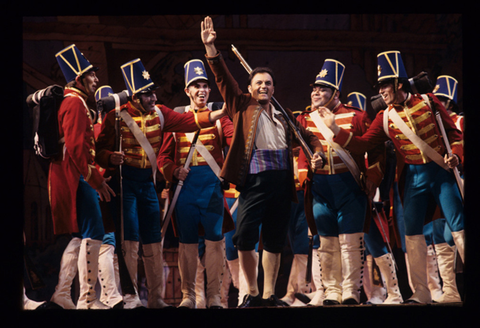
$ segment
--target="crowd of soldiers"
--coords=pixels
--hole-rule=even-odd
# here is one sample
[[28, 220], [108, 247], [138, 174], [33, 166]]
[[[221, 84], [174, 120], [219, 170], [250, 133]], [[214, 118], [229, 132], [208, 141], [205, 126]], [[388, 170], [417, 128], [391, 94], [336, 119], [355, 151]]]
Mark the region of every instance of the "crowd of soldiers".
[[[365, 304], [421, 304], [463, 302], [456, 283], [456, 263], [464, 259], [463, 162], [463, 118], [457, 105], [457, 79], [442, 74], [431, 89], [421, 87], [414, 78], [407, 77], [400, 51], [385, 51], [378, 54], [378, 96], [372, 98], [372, 110], [367, 110], [367, 98], [359, 92], [350, 92], [345, 103], [340, 101], [345, 65], [335, 59], [327, 58], [311, 85], [311, 103], [303, 110], [283, 109], [273, 97], [276, 83], [274, 72], [266, 67], [250, 68], [236, 52], [249, 74], [248, 92], [241, 90], [215, 45], [217, 36], [210, 16], [202, 21], [200, 35], [206, 51], [205, 60], [215, 77], [209, 78], [202, 59], [189, 60], [184, 66], [185, 92], [191, 103], [173, 109], [157, 104], [156, 87], [139, 57], [120, 66], [127, 90], [117, 93], [109, 86], [101, 86], [95, 68], [74, 44], [58, 52], [56, 58], [67, 82], [58, 114], [58, 127], [62, 150], [50, 163], [48, 184], [55, 235], [69, 234], [71, 239], [63, 253], [55, 292], [48, 301], [31, 300], [24, 294], [24, 309], [103, 309], [170, 308], [175, 305], [165, 303], [163, 244], [169, 221], [178, 239], [178, 266], [181, 282], [182, 299], [178, 308], [227, 308], [230, 283], [238, 290], [237, 308], [270, 307], [360, 305], [362, 289], [367, 299]], [[287, 242], [294, 253], [285, 295], [275, 294], [282, 253]], [[113, 99], [111, 111], [98, 114], [98, 124], [87, 103], [89, 96], [98, 101]], [[139, 297], [138, 256], [143, 260], [148, 297], [146, 303]], [[406, 270], [412, 294], [407, 298], [401, 294], [396, 270]], [[391, 245], [402, 249], [407, 267], [398, 267]], [[163, 210], [155, 185], [162, 179], [168, 182], [162, 195], [166, 204]], [[213, 80], [223, 99], [222, 103], [209, 101]], [[80, 285], [78, 299], [72, 300], [71, 286], [77, 273]], [[263, 284], [259, 287], [259, 264], [263, 271]], [[97, 295], [97, 282], [102, 293]]]

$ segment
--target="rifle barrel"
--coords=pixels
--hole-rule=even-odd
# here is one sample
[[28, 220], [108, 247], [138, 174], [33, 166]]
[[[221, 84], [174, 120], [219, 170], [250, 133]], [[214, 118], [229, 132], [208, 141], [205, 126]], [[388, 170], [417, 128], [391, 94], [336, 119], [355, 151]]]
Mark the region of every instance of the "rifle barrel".
[[[272, 95], [271, 99], [274, 105], [277, 109], [281, 111], [295, 135], [295, 136], [300, 143], [301, 147], [305, 154], [310, 166], [311, 158], [314, 156], [312, 151], [301, 135], [297, 127], [291, 120], [287, 113], [274, 97]], [[232, 50], [240, 61], [242, 65], [246, 70], [249, 75], [252, 70], [251, 68], [239, 52], [236, 47], [232, 43]]]

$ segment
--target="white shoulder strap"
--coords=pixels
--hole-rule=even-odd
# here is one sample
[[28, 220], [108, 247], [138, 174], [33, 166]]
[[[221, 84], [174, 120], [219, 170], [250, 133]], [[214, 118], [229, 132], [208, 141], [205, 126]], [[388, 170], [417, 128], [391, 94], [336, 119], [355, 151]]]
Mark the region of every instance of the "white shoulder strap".
[[156, 106], [155, 105], [155, 110], [159, 118], [161, 126], [162, 132], [164, 127], [165, 121], [164, 116], [160, 109]]
[[312, 120], [329, 145], [334, 149], [336, 153], [344, 163], [347, 167], [361, 188], [363, 187], [363, 183], [361, 181], [361, 173], [359, 168], [357, 164], [350, 154], [337, 143], [333, 141], [333, 133], [325, 124], [321, 118], [317, 110], [313, 110], [309, 115]]
[[[389, 131], [388, 123], [389, 117], [389, 107], [388, 107], [384, 110], [383, 117], [383, 126], [386, 136], [390, 138]], [[427, 96], [424, 94], [421, 95], [421, 96], [431, 109], [431, 106]]]
[[130, 116], [126, 110], [120, 112], [120, 115], [127, 125], [132, 132], [135, 137], [145, 151], [148, 157], [151, 164], [153, 174], [154, 184], [156, 180], [157, 165], [155, 153], [150, 143], [137, 124], [131, 116]]
[[424, 94], [421, 94], [421, 95], [425, 102], [430, 108], [431, 109], [432, 109], [428, 96]]
[[446, 170], [450, 170], [448, 166], [444, 161], [443, 157], [436, 151], [425, 142], [408, 127], [395, 110], [391, 110], [390, 116], [393, 122], [410, 141], [414, 144], [425, 154], [434, 161], [440, 166]]
[[389, 109], [388, 107], [384, 110], [383, 117], [383, 126], [386, 136], [390, 138], [389, 131], [388, 123], [389, 117], [388, 112], [389, 114]]

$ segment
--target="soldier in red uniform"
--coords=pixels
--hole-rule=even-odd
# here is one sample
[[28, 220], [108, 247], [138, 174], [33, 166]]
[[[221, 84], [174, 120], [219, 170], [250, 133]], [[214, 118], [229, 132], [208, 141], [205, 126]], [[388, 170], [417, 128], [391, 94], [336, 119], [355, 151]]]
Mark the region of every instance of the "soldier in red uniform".
[[[444, 217], [433, 221], [433, 241], [438, 267], [439, 274], [442, 279], [442, 294], [437, 298], [432, 298], [433, 302], [443, 303], [450, 302], [461, 302], [461, 297], [458, 291], [456, 280], [455, 265], [456, 248], [451, 231]], [[452, 119], [455, 125], [460, 131], [464, 132], [464, 118], [462, 114], [458, 112], [457, 97], [458, 81], [450, 75], [440, 75], [437, 79], [435, 87], [432, 92], [442, 103]], [[462, 158], [462, 164], [465, 158]]]
[[[450, 170], [458, 165], [463, 157], [463, 143], [462, 132], [458, 130], [442, 104], [433, 94], [422, 95], [410, 93], [408, 79], [399, 51], [389, 51], [378, 54], [378, 72], [379, 92], [388, 106], [386, 110], [379, 112], [366, 133], [362, 136], [355, 136], [335, 123], [335, 114], [325, 108], [321, 109], [322, 119], [335, 135], [334, 141], [345, 147], [354, 154], [360, 154], [371, 148], [383, 143], [390, 138], [395, 146], [397, 157], [397, 166], [399, 181], [399, 188], [404, 207], [405, 227], [405, 241], [414, 293], [405, 303], [431, 303], [431, 296], [427, 284], [426, 264], [427, 246], [423, 232], [424, 222], [432, 219], [437, 205], [440, 207], [450, 228], [462, 260], [464, 252], [464, 215], [461, 195]], [[447, 155], [435, 117], [435, 112], [439, 112], [453, 152], [452, 156]]]
[[[322, 280], [325, 290], [323, 305], [352, 304], [360, 304], [360, 291], [362, 286], [364, 243], [364, 229], [368, 202], [366, 191], [371, 199], [382, 178], [383, 150], [381, 145], [368, 154], [370, 168], [366, 169], [364, 153], [355, 154], [346, 159], [347, 153], [341, 153], [341, 147], [332, 143], [329, 136], [331, 132], [321, 121], [315, 119], [318, 109], [322, 107], [328, 108], [335, 113], [337, 123], [355, 135], [365, 134], [370, 123], [367, 113], [355, 107], [341, 104], [340, 95], [345, 67], [341, 62], [327, 58], [312, 87], [310, 110], [298, 116], [297, 120], [321, 140], [328, 161], [324, 167], [307, 176], [307, 191], [306, 199], [312, 200], [305, 207], [312, 207], [316, 231], [320, 237], [319, 255], [322, 272]], [[305, 175], [308, 164], [302, 151], [299, 160], [299, 167]]]
[[75, 234], [81, 238], [78, 256], [78, 271], [80, 279], [80, 293], [76, 309], [108, 309], [96, 298], [95, 285], [97, 279], [99, 250], [105, 233], [98, 199], [109, 201], [115, 194], [95, 166], [95, 141], [92, 117], [86, 103], [87, 98], [94, 94], [98, 81], [95, 72], [98, 68], [93, 67], [74, 44], [55, 54], [66, 80], [65, 97], [58, 112], [59, 134], [64, 143], [62, 157], [52, 162], [50, 166], [49, 179], [49, 193], [55, 234], [62, 234], [66, 233]]
[[[195, 308], [195, 280], [197, 272], [197, 264], [199, 241], [199, 224], [203, 227], [205, 242], [205, 268], [207, 280], [206, 289], [206, 308], [222, 308], [220, 290], [225, 269], [225, 244], [223, 232], [224, 210], [224, 199], [222, 187], [222, 180], [218, 175], [224, 163], [223, 148], [230, 145], [233, 132], [233, 125], [229, 117], [223, 117], [216, 126], [200, 129], [193, 156], [188, 169], [184, 167], [195, 133], [165, 133], [163, 146], [158, 157], [158, 165], [166, 180], [173, 183], [180, 181], [184, 183], [175, 206], [175, 231], [179, 238], [179, 250], [178, 263], [180, 274], [183, 297], [180, 307]], [[208, 99], [211, 90], [205, 68], [201, 60], [193, 59], [185, 64], [185, 92], [191, 102], [188, 106], [176, 108], [175, 111], [181, 111], [182, 114], [208, 112]]]
[[[195, 114], [181, 115], [163, 105], [156, 105], [155, 85], [139, 59], [135, 59], [121, 66], [129, 97], [129, 102], [109, 112], [102, 124], [102, 129], [98, 137], [96, 161], [107, 170], [105, 176], [114, 176], [118, 179], [116, 172], [121, 164], [122, 180], [114, 182], [117, 187], [122, 183], [123, 193], [124, 243], [125, 259], [131, 278], [135, 286], [137, 281], [137, 263], [139, 246], [141, 241], [148, 289], [148, 308], [162, 308], [168, 306], [162, 299], [164, 285], [160, 217], [160, 208], [154, 184], [158, 170], [156, 158], [163, 141], [162, 133], [166, 131], [181, 131], [188, 132], [211, 126], [216, 119], [224, 116], [223, 111], [207, 112]], [[121, 149], [115, 149], [116, 135], [120, 131], [121, 138]], [[113, 217], [119, 217], [118, 206], [111, 206]], [[137, 296], [131, 307], [142, 306]], [[116, 116], [120, 119], [120, 126], [116, 126]]]

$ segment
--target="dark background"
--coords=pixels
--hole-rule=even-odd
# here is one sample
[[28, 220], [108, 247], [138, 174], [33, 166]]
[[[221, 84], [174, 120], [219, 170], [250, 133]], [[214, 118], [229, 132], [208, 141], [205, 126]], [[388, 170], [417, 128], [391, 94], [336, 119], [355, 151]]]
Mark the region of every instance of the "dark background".
[[[458, 105], [466, 115], [468, 128], [469, 108], [464, 108], [464, 72], [468, 75], [470, 68], [464, 66], [464, 54], [465, 16], [461, 14], [396, 13], [328, 14], [309, 14], [309, 9], [297, 14], [233, 14], [225, 15], [211, 14], [217, 33], [216, 45], [226, 59], [227, 65], [242, 88], [246, 91], [247, 73], [230, 49], [233, 43], [252, 67], [265, 66], [272, 68], [276, 76], [275, 98], [285, 107], [300, 111], [310, 104], [310, 86], [327, 58], [337, 59], [346, 66], [342, 90], [342, 101], [346, 102], [346, 95], [353, 91], [363, 92], [368, 98], [377, 93], [372, 87], [377, 77], [377, 54], [387, 50], [400, 50], [409, 77], [426, 70], [433, 83], [439, 75], [451, 75], [458, 80]], [[157, 92], [158, 101], [171, 108], [187, 104], [188, 98], [184, 95], [183, 66], [188, 60], [195, 58], [204, 60], [204, 48], [200, 36], [200, 23], [205, 16], [197, 14], [173, 15], [145, 15], [150, 9], [135, 7], [134, 15], [110, 15], [107, 9], [100, 15], [78, 15], [58, 16], [28, 11], [21, 19], [22, 32], [21, 37], [23, 120], [23, 201], [22, 205], [23, 227], [29, 252], [44, 272], [50, 287], [56, 283], [61, 253], [66, 244], [64, 238], [54, 236], [48, 204], [46, 184], [48, 163], [32, 156], [30, 127], [25, 98], [36, 90], [52, 84], [64, 85], [65, 81], [54, 55], [74, 42], [93, 65], [101, 68], [97, 73], [101, 85], [110, 85], [116, 93], [126, 89], [119, 66], [133, 59], [140, 58], [156, 84], [160, 86]], [[290, 309], [286, 310], [268, 309], [263, 312], [227, 310], [220, 316], [246, 323], [270, 314], [274, 317], [306, 323], [321, 315], [325, 322], [336, 323], [354, 319], [359, 322], [374, 314], [385, 313], [392, 315], [402, 322], [411, 322], [403, 313], [428, 314], [429, 320], [436, 320], [444, 314], [448, 320], [464, 316], [466, 307], [438, 307], [426, 306], [421, 309], [404, 307], [353, 310], [345, 315], [344, 309]], [[279, 297], [283, 296], [289, 269], [288, 259], [291, 255], [287, 246], [279, 282]], [[222, 101], [216, 86], [212, 85], [211, 101]], [[196, 311], [192, 316], [201, 321], [211, 315]], [[408, 286], [403, 278], [403, 292], [404, 300], [408, 295]], [[31, 296], [49, 297], [50, 291], [44, 291], [44, 295], [31, 292]], [[185, 322], [188, 318], [174, 314], [179, 322]], [[206, 64], [208, 74], [213, 83], [213, 75]], [[35, 314], [25, 313], [30, 318]]]

